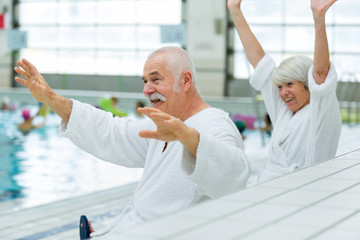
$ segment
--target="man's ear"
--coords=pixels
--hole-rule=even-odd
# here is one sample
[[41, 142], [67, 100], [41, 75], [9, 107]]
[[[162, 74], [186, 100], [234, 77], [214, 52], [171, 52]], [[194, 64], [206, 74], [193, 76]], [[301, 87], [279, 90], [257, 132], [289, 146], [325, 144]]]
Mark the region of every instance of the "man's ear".
[[185, 91], [188, 91], [192, 85], [192, 73], [191, 75], [190, 71], [184, 71], [182, 75], [181, 81], [182, 81], [184, 88]]

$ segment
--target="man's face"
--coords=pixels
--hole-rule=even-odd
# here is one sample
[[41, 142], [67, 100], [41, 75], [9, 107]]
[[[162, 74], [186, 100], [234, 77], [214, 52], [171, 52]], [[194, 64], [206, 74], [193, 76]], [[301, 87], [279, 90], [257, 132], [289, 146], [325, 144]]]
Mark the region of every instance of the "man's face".
[[310, 93], [308, 89], [306, 89], [303, 83], [299, 81], [291, 81], [293, 82], [288, 82], [278, 86], [279, 95], [285, 103], [290, 111], [292, 111], [294, 114], [299, 110], [310, 102]]
[[147, 60], [144, 66], [143, 77], [144, 88], [143, 91], [144, 95], [148, 98], [152, 106], [153, 107], [173, 116], [178, 118], [179, 112], [179, 106], [181, 106], [181, 101], [179, 97], [180, 93], [174, 92], [174, 86], [175, 80], [172, 74], [166, 70], [166, 64], [165, 57], [164, 53], [160, 53], [153, 56]]

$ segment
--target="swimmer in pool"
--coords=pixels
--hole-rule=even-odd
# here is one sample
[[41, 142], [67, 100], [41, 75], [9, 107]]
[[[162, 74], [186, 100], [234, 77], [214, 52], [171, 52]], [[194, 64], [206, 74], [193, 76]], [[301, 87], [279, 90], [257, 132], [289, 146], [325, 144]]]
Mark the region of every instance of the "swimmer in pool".
[[[33, 116], [31, 116], [30, 112], [31, 111], [27, 109], [23, 109], [22, 112], [23, 122], [17, 125], [17, 128], [22, 132], [25, 134], [29, 133], [32, 129], [40, 128], [44, 126], [46, 122], [46, 116], [50, 109], [47, 104], [43, 104], [42, 106], [37, 113]], [[33, 125], [33, 121], [36, 116], [42, 116], [43, 118], [43, 122], [40, 124]]]

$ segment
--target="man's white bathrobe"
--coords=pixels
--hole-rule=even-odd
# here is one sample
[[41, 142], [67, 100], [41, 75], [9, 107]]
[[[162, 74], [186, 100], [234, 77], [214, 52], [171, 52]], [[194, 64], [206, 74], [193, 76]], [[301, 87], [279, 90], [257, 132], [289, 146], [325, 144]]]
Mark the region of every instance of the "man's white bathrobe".
[[165, 142], [153, 139], [147, 139], [139, 137], [139, 131], [145, 129], [155, 130], [156, 126], [151, 120], [145, 121], [135, 121], [130, 119], [113, 117], [111, 113], [107, 113], [92, 106], [73, 100], [73, 107], [68, 124], [62, 122], [60, 128], [60, 134], [70, 139], [73, 143], [89, 153], [103, 160], [128, 167], [137, 168], [144, 168], [143, 176], [136, 189], [130, 204], [116, 220], [102, 231], [95, 232], [92, 236], [98, 236], [109, 232], [113, 233], [151, 219], [180, 210], [206, 199], [219, 197], [245, 187], [250, 171], [249, 163], [245, 154], [241, 137], [236, 127], [227, 114], [220, 109], [210, 108], [203, 110], [185, 121], [185, 124], [196, 129], [200, 134], [200, 140], [197, 150], [196, 165], [194, 158], [181, 143], [177, 141], [169, 142], [164, 152], [163, 151]]
[[269, 158], [265, 170], [258, 176], [249, 178], [249, 185], [262, 182], [326, 160], [335, 156], [341, 131], [341, 117], [339, 105], [336, 94], [337, 75], [334, 67], [332, 63], [327, 77], [324, 84], [318, 85], [313, 78], [313, 67], [310, 68], [308, 74], [308, 82], [310, 94], [310, 103], [302, 108], [295, 115], [289, 110], [281, 98], [272, 81], [272, 74], [276, 67], [274, 60], [269, 55], [265, 55], [256, 67], [250, 81], [251, 85], [257, 90], [261, 91], [268, 113], [273, 124], [273, 130], [270, 143], [270, 149]]

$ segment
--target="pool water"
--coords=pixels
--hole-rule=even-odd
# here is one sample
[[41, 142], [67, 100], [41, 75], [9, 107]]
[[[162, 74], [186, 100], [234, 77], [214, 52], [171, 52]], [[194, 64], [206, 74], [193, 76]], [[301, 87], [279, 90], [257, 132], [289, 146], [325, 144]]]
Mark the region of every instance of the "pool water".
[[[21, 108], [14, 112], [4, 111], [0, 111], [0, 201], [15, 200], [20, 200], [21, 207], [30, 207], [67, 198], [81, 195], [108, 188], [127, 184], [133, 182], [139, 181], [142, 174], [143, 169], [130, 169], [102, 161], [94, 157], [83, 151], [74, 145], [66, 138], [58, 135], [58, 126], [60, 122], [60, 118], [56, 115], [52, 113], [47, 116], [46, 125], [39, 129], [35, 129], [25, 135], [17, 129], [17, 124], [22, 121], [21, 112]], [[37, 106], [25, 106], [30, 109], [34, 115], [37, 110]], [[34, 119], [34, 123], [38, 123], [42, 122], [41, 116]]]
[[[49, 114], [45, 126], [40, 129], [36, 129], [25, 135], [18, 131], [16, 125], [22, 121], [21, 109], [25, 107], [31, 109], [33, 114], [37, 112], [37, 106], [23, 106], [15, 112], [0, 111], [0, 203], [9, 200], [17, 200], [17, 208], [29, 207], [60, 200], [130, 183], [139, 181], [143, 172], [143, 169], [130, 169], [102, 161], [86, 153], [74, 145], [66, 138], [58, 135], [58, 126], [61, 118], [54, 114]], [[261, 135], [259, 131], [246, 130], [243, 135], [247, 136], [244, 141], [245, 151], [249, 158], [253, 173], [256, 173], [265, 166], [267, 158], [270, 137], [265, 137], [265, 145], [261, 140]], [[360, 148], [360, 125], [344, 125], [340, 138], [337, 156]], [[42, 119], [40, 118], [33, 121], [40, 123]]]

